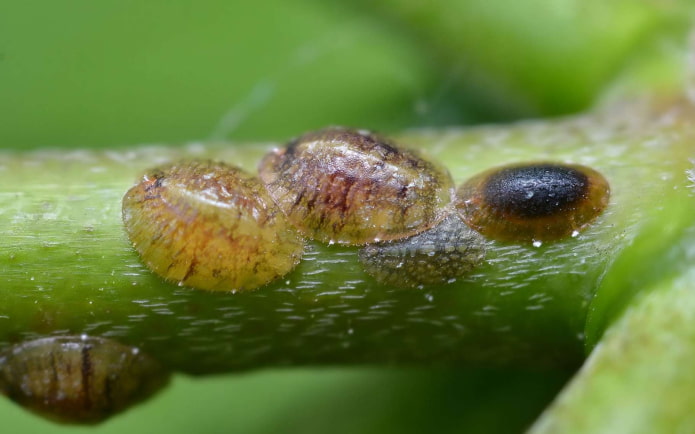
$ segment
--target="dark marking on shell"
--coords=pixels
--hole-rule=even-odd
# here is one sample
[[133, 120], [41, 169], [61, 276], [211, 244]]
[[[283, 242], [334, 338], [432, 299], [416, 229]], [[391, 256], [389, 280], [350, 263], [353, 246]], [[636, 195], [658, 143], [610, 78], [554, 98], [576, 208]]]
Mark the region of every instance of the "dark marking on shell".
[[585, 227], [601, 214], [608, 204], [610, 193], [608, 182], [601, 174], [590, 168], [580, 165], [552, 163], [526, 163], [494, 168], [475, 176], [466, 182], [458, 189], [456, 207], [465, 222], [491, 239], [506, 241], [549, 241], [564, 238]]

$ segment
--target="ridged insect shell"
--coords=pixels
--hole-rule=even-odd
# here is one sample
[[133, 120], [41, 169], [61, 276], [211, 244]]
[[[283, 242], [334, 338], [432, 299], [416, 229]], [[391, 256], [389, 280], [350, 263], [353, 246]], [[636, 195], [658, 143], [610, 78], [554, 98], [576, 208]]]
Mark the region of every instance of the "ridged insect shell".
[[393, 240], [413, 235], [431, 227], [444, 217], [443, 208], [452, 201], [453, 183], [447, 170], [424, 159], [413, 151], [401, 148], [371, 133], [343, 128], [334, 127], [303, 135], [289, 144], [286, 148], [273, 151], [264, 157], [259, 167], [260, 176], [274, 200], [305, 236], [324, 242], [351, 245], [360, 245], [382, 240]]
[[456, 207], [465, 222], [489, 238], [504, 241], [550, 241], [564, 238], [583, 229], [601, 214], [608, 204], [610, 193], [608, 181], [598, 172], [585, 166], [574, 164], [544, 163], [515, 164], [491, 169], [475, 176], [463, 184], [457, 191]]
[[150, 171], [123, 197], [123, 218], [129, 238], [147, 266], [166, 280], [199, 289], [218, 291], [240, 291], [256, 289], [288, 273], [300, 260], [304, 247], [303, 239], [272, 200], [259, 180], [238, 168], [219, 162], [191, 161], [178, 163]]
[[408, 288], [446, 284], [464, 276], [479, 266], [484, 261], [486, 250], [486, 241], [484, 237], [467, 226], [454, 212], [433, 228], [412, 237], [396, 241], [371, 244], [360, 249], [358, 256], [364, 270], [382, 284], [404, 288]]
[[157, 361], [135, 348], [120, 344], [112, 340], [98, 337], [64, 336], [38, 339], [15, 345], [0, 356], [0, 390], [11, 399], [24, 407], [52, 420], [65, 423], [90, 424], [98, 423], [149, 397], [166, 385], [170, 374]]

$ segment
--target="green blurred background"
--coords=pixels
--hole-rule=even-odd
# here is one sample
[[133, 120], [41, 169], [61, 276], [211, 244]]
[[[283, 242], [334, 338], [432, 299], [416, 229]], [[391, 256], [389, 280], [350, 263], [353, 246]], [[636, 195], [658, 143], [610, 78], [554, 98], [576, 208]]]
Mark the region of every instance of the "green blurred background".
[[[461, 125], [572, 113], [591, 107], [600, 95], [644, 71], [655, 73], [653, 58], [678, 54], [679, 41], [689, 23], [690, 1], [584, 0], [499, 0], [367, 1], [276, 0], [258, 1], [104, 0], [22, 1], [0, 0], [0, 147], [5, 149], [126, 147], [146, 143], [177, 145], [192, 141], [283, 141], [304, 131], [335, 123], [390, 132], [415, 127]], [[177, 378], [172, 387], [150, 402], [90, 431], [130, 433], [170, 432], [316, 433], [517, 432], [533, 420], [571, 374], [566, 372], [531, 372], [469, 367], [462, 369], [288, 369], [201, 379]], [[53, 426], [2, 400], [0, 410], [4, 432], [59, 432], [77, 429]]]

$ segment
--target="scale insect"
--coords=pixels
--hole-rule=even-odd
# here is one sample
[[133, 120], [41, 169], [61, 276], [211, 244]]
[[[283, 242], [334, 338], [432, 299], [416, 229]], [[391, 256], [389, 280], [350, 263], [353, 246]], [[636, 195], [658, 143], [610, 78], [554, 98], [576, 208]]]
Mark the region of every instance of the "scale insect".
[[412, 237], [396, 241], [371, 244], [359, 249], [359, 259], [365, 271], [382, 284], [404, 288], [446, 284], [464, 276], [479, 266], [485, 258], [486, 242], [484, 237], [464, 224], [456, 213], [453, 212], [433, 228]]
[[456, 207], [464, 221], [470, 226], [491, 239], [503, 241], [551, 241], [564, 238], [583, 229], [601, 214], [608, 204], [610, 195], [609, 183], [599, 172], [582, 165], [540, 162], [517, 164], [494, 168], [477, 175], [465, 182], [457, 191]]
[[154, 272], [169, 281], [199, 289], [214, 291], [246, 291], [258, 288], [288, 273], [299, 261], [304, 249], [304, 240], [268, 195], [259, 180], [237, 168], [223, 163], [207, 161], [190, 161], [178, 163], [149, 171], [123, 198], [123, 219], [128, 236], [145, 264]]
[[0, 355], [0, 391], [22, 406], [54, 421], [79, 424], [96, 424], [151, 396], [167, 384], [170, 376], [168, 371], [157, 361], [133, 347], [127, 346], [106, 338], [81, 336], [62, 336], [37, 339], [15, 345]]
[[432, 227], [445, 216], [444, 207], [451, 202], [453, 195], [453, 182], [447, 170], [423, 158], [413, 151], [401, 148], [371, 133], [343, 128], [335, 127], [308, 133], [293, 141], [286, 148], [276, 150], [265, 156], [259, 166], [259, 174], [271, 196], [293, 224], [307, 237], [323, 242], [350, 245], [362, 245], [379, 241], [399, 239], [416, 234]]

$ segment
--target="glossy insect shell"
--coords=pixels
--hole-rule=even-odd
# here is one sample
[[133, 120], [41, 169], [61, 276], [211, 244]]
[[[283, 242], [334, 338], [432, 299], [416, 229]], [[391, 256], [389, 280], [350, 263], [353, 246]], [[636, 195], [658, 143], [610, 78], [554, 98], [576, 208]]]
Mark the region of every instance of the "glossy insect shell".
[[403, 238], [430, 228], [444, 217], [443, 207], [452, 201], [453, 189], [451, 177], [446, 170], [422, 158], [412, 151], [402, 149], [372, 134], [343, 128], [329, 128], [320, 131], [309, 133], [290, 143], [287, 148], [271, 152], [262, 161], [259, 167], [260, 176], [274, 200], [304, 235], [323, 242], [360, 245], [377, 241]]
[[464, 276], [479, 266], [485, 258], [486, 244], [484, 237], [467, 226], [456, 213], [452, 213], [433, 228], [412, 237], [396, 241], [371, 244], [360, 249], [358, 257], [365, 271], [382, 284], [403, 288], [407, 288], [446, 284]]
[[168, 383], [169, 373], [155, 360], [132, 347], [126, 346], [105, 338], [70, 336], [38, 339], [16, 345], [0, 356], [0, 390], [11, 399], [24, 407], [52, 420], [65, 423], [93, 424], [101, 422], [111, 416], [152, 395]]
[[601, 214], [608, 204], [610, 195], [609, 183], [601, 174], [591, 168], [574, 164], [547, 163], [543, 162], [510, 165], [491, 169], [475, 176], [463, 184], [457, 191], [456, 207], [465, 222], [489, 238], [504, 241], [549, 241], [561, 239], [583, 229]]
[[127, 192], [123, 200], [123, 218], [128, 236], [144, 262], [150, 269], [167, 280], [199, 289], [219, 291], [235, 291], [252, 290], [268, 283], [289, 272], [300, 260], [304, 246], [303, 239], [271, 199], [258, 179], [237, 168], [222, 163], [193, 161], [179, 163], [151, 171], [144, 176], [141, 181]]

